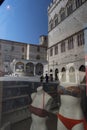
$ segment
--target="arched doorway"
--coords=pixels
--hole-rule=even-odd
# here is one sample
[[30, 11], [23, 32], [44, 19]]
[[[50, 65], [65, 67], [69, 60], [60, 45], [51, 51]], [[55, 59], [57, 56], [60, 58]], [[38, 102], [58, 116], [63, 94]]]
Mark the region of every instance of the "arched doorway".
[[75, 83], [76, 81], [75, 71], [74, 67], [70, 67], [69, 72], [69, 81]]
[[18, 72], [23, 72], [24, 70], [24, 63], [20, 62], [17, 62], [15, 66], [15, 71]]
[[55, 80], [58, 80], [58, 74], [59, 72], [57, 68], [55, 70]]
[[36, 66], [36, 70], [35, 71], [36, 75], [42, 75], [43, 73], [43, 65], [41, 63], [37, 63]]
[[50, 78], [49, 76], [51, 82], [52, 80], [53, 82], [53, 71], [54, 70], [50, 69]]
[[86, 77], [85, 74], [86, 76], [85, 72], [86, 74], [85, 70], [86, 72], [85, 67], [84, 65], [81, 65], [79, 69], [79, 77], [80, 83], [84, 83], [85, 85], [86, 81]]
[[34, 64], [31, 62], [30, 62], [26, 64], [26, 75], [30, 76], [34, 76]]
[[63, 67], [61, 71], [62, 73], [61, 77], [61, 81], [64, 82], [66, 81], [66, 69]]

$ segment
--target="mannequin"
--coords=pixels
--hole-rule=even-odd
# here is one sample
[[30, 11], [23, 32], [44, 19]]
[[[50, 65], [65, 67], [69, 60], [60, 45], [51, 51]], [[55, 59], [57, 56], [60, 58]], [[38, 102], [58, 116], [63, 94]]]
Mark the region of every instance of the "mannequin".
[[86, 130], [87, 124], [84, 117], [83, 112], [81, 108], [81, 90], [79, 86], [71, 85], [70, 87], [70, 84], [68, 88], [67, 85], [62, 85], [64, 86], [60, 86], [58, 90], [58, 92], [60, 95], [61, 103], [58, 115], [57, 115], [58, 117], [57, 130]]
[[50, 105], [48, 105], [48, 102], [52, 97], [49, 95], [44, 91], [42, 86], [41, 86], [37, 88], [37, 92], [32, 94], [31, 96], [32, 98], [32, 102], [30, 106], [29, 105], [29, 110], [30, 110], [32, 114], [31, 113], [32, 121], [32, 122], [30, 130], [47, 130], [46, 122], [48, 115], [48, 111], [50, 107]]

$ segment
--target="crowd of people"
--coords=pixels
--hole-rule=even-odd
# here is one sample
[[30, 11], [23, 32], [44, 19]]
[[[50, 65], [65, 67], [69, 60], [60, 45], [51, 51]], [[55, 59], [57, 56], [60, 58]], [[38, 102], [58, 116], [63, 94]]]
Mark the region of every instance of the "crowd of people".
[[[44, 75], [46, 76], [41, 75], [40, 78], [40, 82], [41, 82], [45, 81], [46, 83], [56, 81], [53, 79], [53, 75], [48, 76], [48, 74]], [[58, 79], [57, 78], [57, 80], [58, 80]]]

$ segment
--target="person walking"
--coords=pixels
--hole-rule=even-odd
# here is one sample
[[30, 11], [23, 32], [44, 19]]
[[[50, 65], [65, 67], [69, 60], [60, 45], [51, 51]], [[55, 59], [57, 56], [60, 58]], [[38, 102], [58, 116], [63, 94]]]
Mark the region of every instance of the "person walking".
[[43, 83], [43, 79], [44, 79], [43, 75], [41, 75], [40, 80], [41, 83]]
[[46, 73], [45, 80], [46, 78], [46, 83], [48, 83], [49, 78], [47, 74]]

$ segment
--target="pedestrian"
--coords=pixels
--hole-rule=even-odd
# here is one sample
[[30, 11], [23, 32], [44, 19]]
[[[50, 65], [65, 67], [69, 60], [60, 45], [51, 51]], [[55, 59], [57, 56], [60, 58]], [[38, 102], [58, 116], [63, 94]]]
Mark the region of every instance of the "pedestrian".
[[46, 73], [45, 80], [46, 78], [46, 83], [48, 83], [48, 79], [49, 79], [48, 75]]
[[43, 75], [41, 75], [40, 80], [41, 84], [42, 83], [44, 78]]
[[50, 81], [53, 82], [53, 75], [51, 73], [50, 77]]

